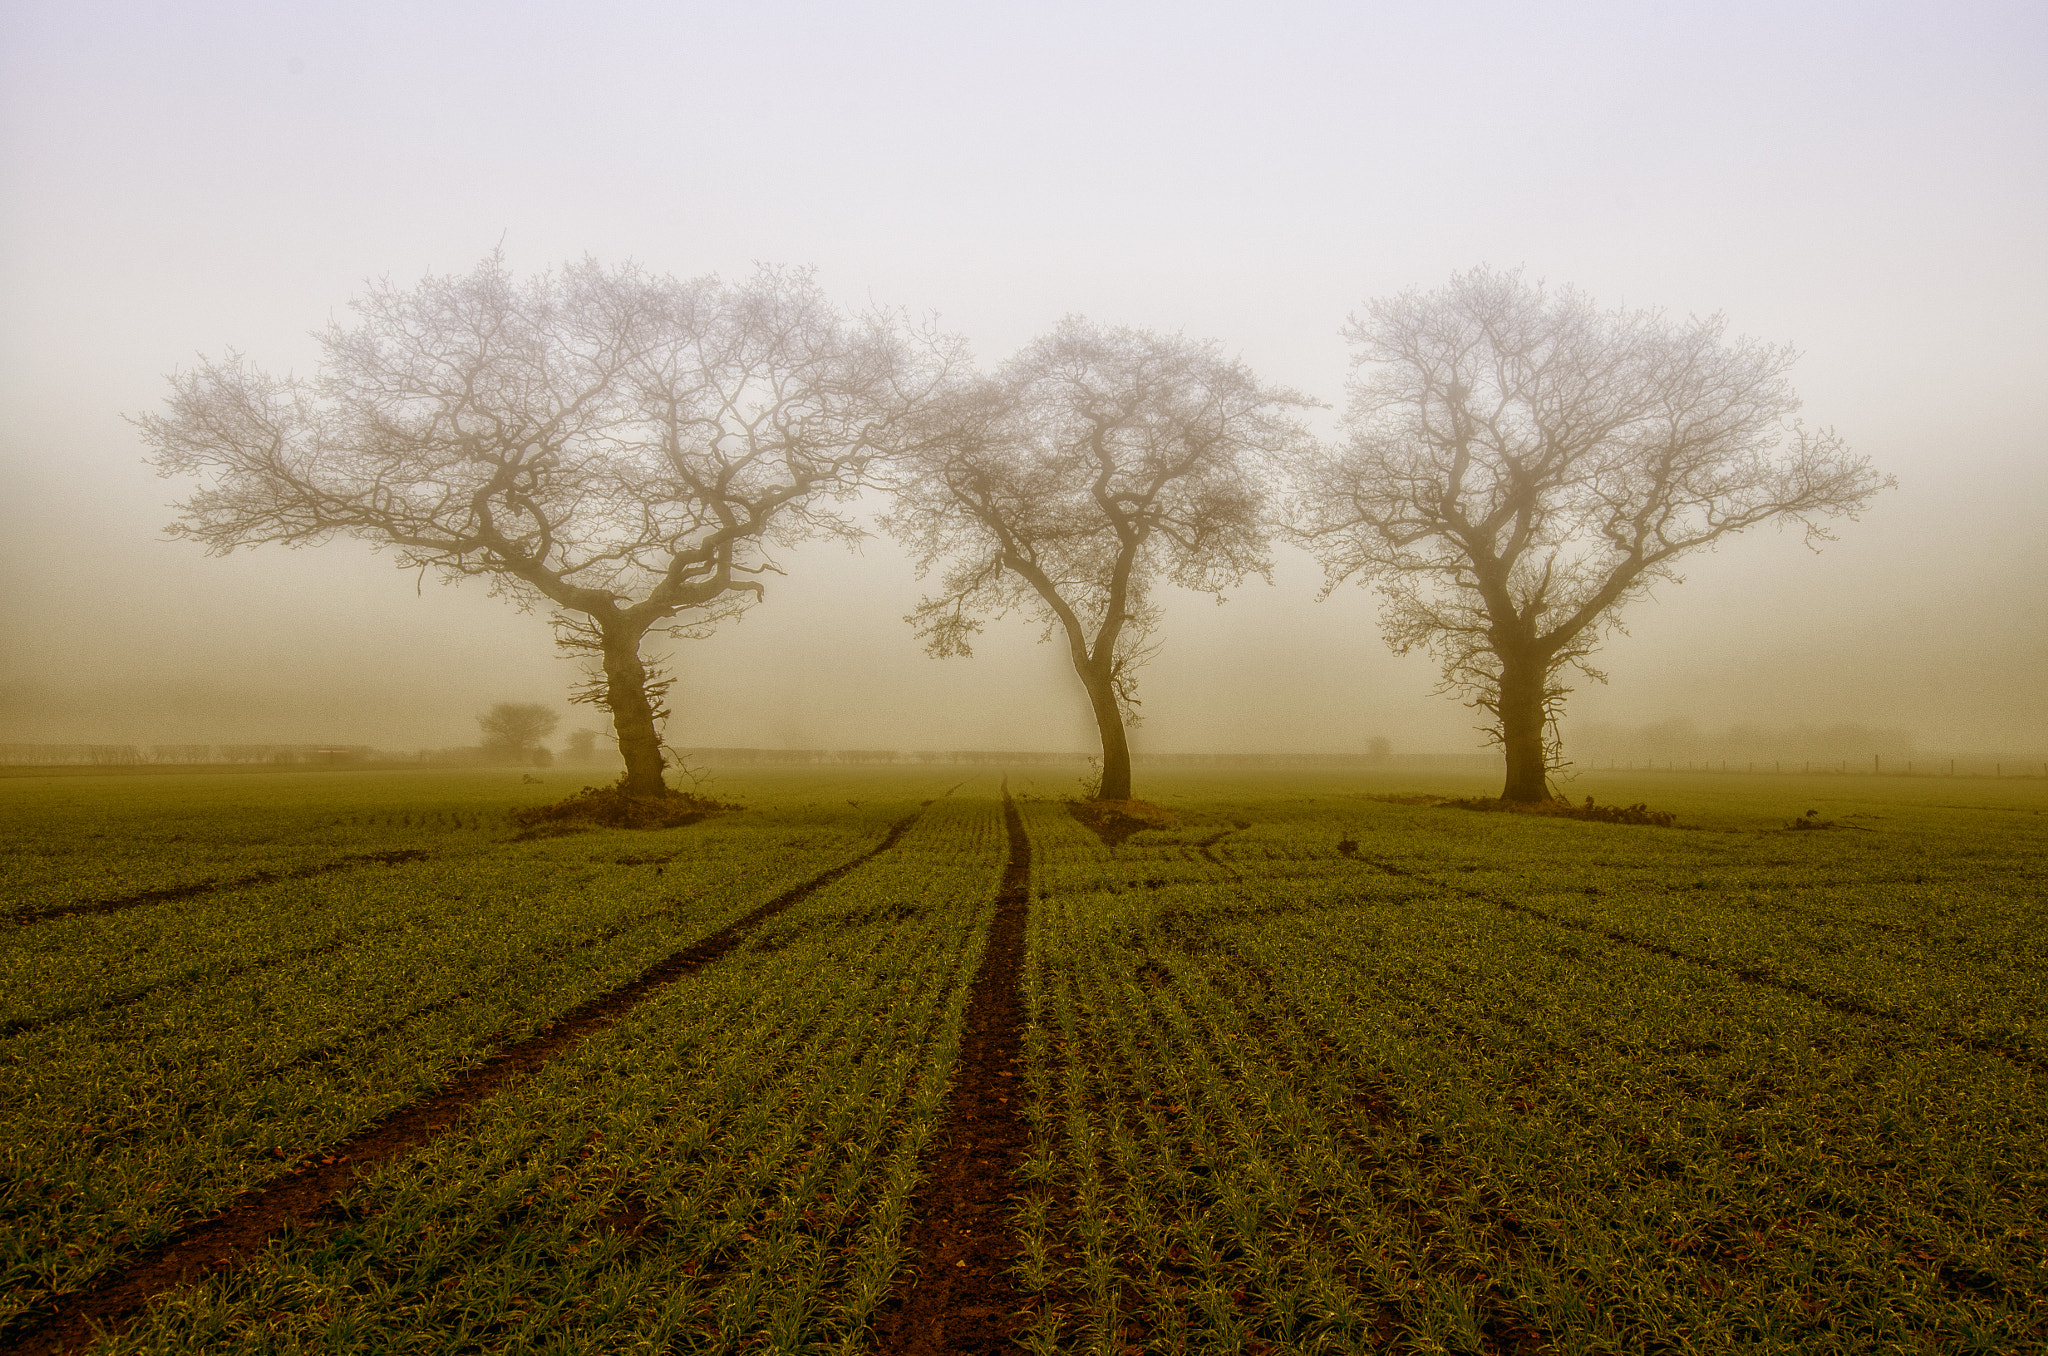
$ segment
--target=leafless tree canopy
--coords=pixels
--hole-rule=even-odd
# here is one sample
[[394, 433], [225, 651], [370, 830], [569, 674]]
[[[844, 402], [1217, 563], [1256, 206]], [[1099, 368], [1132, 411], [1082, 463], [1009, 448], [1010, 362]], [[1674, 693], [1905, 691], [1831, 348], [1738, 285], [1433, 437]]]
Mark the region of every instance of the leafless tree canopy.
[[[1827, 538], [1826, 519], [1856, 512], [1885, 483], [1831, 431], [1805, 428], [1787, 376], [1793, 350], [1725, 337], [1720, 316], [1678, 322], [1656, 311], [1601, 311], [1573, 291], [1550, 293], [1516, 274], [1474, 269], [1438, 291], [1374, 302], [1345, 331], [1356, 349], [1346, 441], [1302, 463], [1293, 526], [1323, 562], [1330, 588], [1353, 577], [1380, 588], [1389, 643], [1400, 654], [1421, 646], [1442, 660], [1447, 681], [1493, 713], [1510, 756], [1509, 798], [1542, 795], [1542, 733], [1564, 692], [1557, 675], [1570, 664], [1598, 678], [1586, 661], [1625, 604], [1675, 574], [1679, 559], [1728, 535], [1771, 520], [1800, 523], [1811, 543]], [[1537, 747], [1532, 791], [1527, 742]]]
[[174, 376], [168, 413], [137, 420], [161, 473], [202, 478], [172, 530], [220, 552], [270, 541], [299, 546], [346, 534], [394, 551], [402, 565], [453, 577], [480, 575], [524, 605], [547, 602], [569, 641], [604, 661], [599, 701], [613, 712], [633, 785], [661, 788], [659, 753], [637, 645], [650, 628], [694, 635], [760, 595], [770, 545], [813, 534], [848, 536], [856, 530], [831, 505], [860, 488], [872, 458], [897, 444], [909, 416], [943, 377], [951, 355], [937, 340], [913, 343], [883, 315], [848, 322], [821, 295], [807, 272], [764, 269], [740, 285], [708, 277], [687, 282], [586, 262], [518, 284], [495, 256], [465, 278], [431, 278], [408, 290], [381, 283], [353, 304], [357, 322], [319, 333], [326, 356], [317, 378], [272, 377], [235, 355]]
[[538, 747], [559, 724], [560, 716], [541, 703], [498, 702], [477, 719], [485, 748], [517, 754], [530, 751]]
[[1103, 798], [1127, 800], [1129, 776], [1123, 724], [1133, 713], [1135, 671], [1152, 649], [1160, 613], [1154, 589], [1162, 581], [1215, 593], [1268, 566], [1263, 518], [1268, 460], [1303, 441], [1292, 412], [1306, 400], [1266, 386], [1210, 345], [1069, 319], [987, 379], [963, 386], [928, 421], [885, 524], [913, 550], [922, 573], [945, 561], [939, 587], [909, 618], [934, 655], [966, 655], [986, 619], [1019, 608], [1065, 638], [1105, 739]]

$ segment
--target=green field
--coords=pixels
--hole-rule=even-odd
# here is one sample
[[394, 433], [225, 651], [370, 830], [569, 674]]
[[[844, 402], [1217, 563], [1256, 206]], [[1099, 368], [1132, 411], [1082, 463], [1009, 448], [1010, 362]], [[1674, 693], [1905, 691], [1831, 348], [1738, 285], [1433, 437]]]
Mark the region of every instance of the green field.
[[[1490, 792], [1479, 779], [1385, 773], [1144, 772], [1138, 790], [1177, 818], [1112, 848], [1067, 813], [1070, 770], [1008, 772], [1031, 849], [1021, 1092], [1032, 1145], [1012, 1184], [1019, 1343], [1042, 1352], [2012, 1352], [2048, 1345], [2048, 782], [1589, 773], [1570, 792], [1678, 812], [1675, 829], [1493, 814], [1375, 798]], [[915, 1262], [904, 1246], [1006, 861], [999, 769], [942, 766], [716, 770], [715, 794], [749, 807], [681, 829], [514, 840], [504, 812], [576, 789], [568, 773], [394, 772], [0, 778], [0, 1350], [26, 1338], [44, 1311], [578, 1007], [832, 869], [857, 863], [529, 1075], [512, 1079], [411, 1154], [368, 1169], [339, 1200], [234, 1269], [165, 1290], [98, 1351], [873, 1351], [873, 1318]], [[1788, 830], [1810, 808], [1834, 829]]]

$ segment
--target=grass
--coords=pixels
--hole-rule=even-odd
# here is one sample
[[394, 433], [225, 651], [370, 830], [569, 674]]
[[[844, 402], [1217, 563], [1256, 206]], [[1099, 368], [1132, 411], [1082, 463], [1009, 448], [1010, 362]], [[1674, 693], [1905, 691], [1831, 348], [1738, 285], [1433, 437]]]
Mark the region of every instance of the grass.
[[[608, 832], [532, 844], [505, 844], [476, 829], [421, 833], [425, 805], [392, 814], [430, 854], [425, 862], [233, 888], [114, 913], [61, 918], [1, 931], [0, 1063], [0, 1208], [9, 1226], [0, 1245], [0, 1319], [79, 1285], [122, 1255], [214, 1210], [549, 1020], [869, 845], [915, 803], [899, 793], [825, 818], [800, 807], [655, 834]], [[317, 802], [301, 813], [322, 853], [372, 815], [344, 804], [338, 816]], [[260, 800], [214, 821], [229, 857], [255, 836]], [[184, 788], [156, 779], [131, 786], [138, 799], [100, 810], [145, 820], [152, 793], [176, 804]], [[476, 784], [444, 778], [429, 788], [488, 824], [491, 802], [460, 798]], [[124, 884], [150, 880], [138, 863]]]
[[938, 1107], [1002, 854], [995, 817], [987, 803], [942, 806], [919, 822], [892, 856], [863, 868], [774, 920], [752, 943], [479, 1110], [471, 1124], [350, 1193], [337, 1225], [160, 1310], [113, 1350], [155, 1351], [209, 1345], [335, 1351], [512, 1348], [538, 1351], [779, 1349], [852, 1350], [895, 1274], [909, 1191]]
[[[1468, 797], [1491, 789], [1470, 778], [1279, 772], [1151, 774], [1141, 790], [1169, 814], [1112, 847], [1066, 811], [1069, 780], [1012, 770], [1033, 853], [1023, 1044], [1032, 1151], [1015, 1184], [1028, 1348], [1078, 1352], [1993, 1352], [2048, 1345], [2048, 791], [2040, 782], [1585, 775], [1570, 794], [1676, 812], [1676, 827], [1492, 814], [1374, 797]], [[867, 1351], [874, 1311], [906, 1273], [902, 1231], [944, 1094], [1004, 855], [993, 773], [938, 769], [728, 769], [709, 793], [753, 807], [679, 829], [514, 841], [505, 811], [573, 791], [570, 778], [451, 772], [0, 779], [6, 913], [217, 883], [181, 897], [0, 928], [1, 1321], [60, 1294], [789, 887], [870, 850], [893, 822], [922, 815], [895, 846], [764, 923], [743, 945], [472, 1109], [449, 1133], [364, 1178], [325, 1220], [276, 1238], [253, 1264], [161, 1298], [105, 1351], [670, 1350]], [[1810, 808], [1838, 830], [1790, 832]]]
[[1358, 802], [1301, 788], [1290, 797], [1189, 796], [1211, 819], [1107, 848], [1047, 806], [1030, 823], [1042, 863], [1028, 984], [1036, 1144], [1025, 1211], [1039, 1350], [2009, 1351], [2039, 1346], [2048, 1331], [2048, 1110], [2032, 1040], [2048, 1002], [2039, 955], [2044, 896], [2041, 820], [2021, 798], [1985, 811], [1886, 801], [1884, 834], [1778, 835], [1783, 813], [1726, 793], [1685, 807], [1693, 832]]

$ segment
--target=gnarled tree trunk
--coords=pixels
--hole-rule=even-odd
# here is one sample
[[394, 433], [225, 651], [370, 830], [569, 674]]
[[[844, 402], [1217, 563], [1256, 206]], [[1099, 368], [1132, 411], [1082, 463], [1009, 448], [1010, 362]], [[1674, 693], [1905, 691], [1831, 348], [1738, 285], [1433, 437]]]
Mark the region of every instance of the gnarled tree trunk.
[[1501, 799], [1513, 802], [1536, 802], [1548, 799], [1545, 741], [1546, 715], [1545, 693], [1550, 665], [1537, 655], [1502, 653], [1498, 695], [1499, 730], [1506, 758], [1506, 780]]
[[658, 797], [670, 794], [664, 778], [661, 744], [655, 725], [654, 705], [647, 691], [647, 672], [637, 652], [643, 632], [619, 628], [603, 630], [602, 660], [606, 681], [606, 705], [611, 713], [619, 747], [627, 768], [621, 786], [630, 795]]
[[1121, 711], [1116, 699], [1114, 683], [1106, 674], [1098, 674], [1090, 667], [1082, 667], [1081, 676], [1088, 690], [1102, 745], [1101, 781], [1097, 799], [1113, 801], [1125, 801], [1131, 799], [1131, 766], [1129, 749]]

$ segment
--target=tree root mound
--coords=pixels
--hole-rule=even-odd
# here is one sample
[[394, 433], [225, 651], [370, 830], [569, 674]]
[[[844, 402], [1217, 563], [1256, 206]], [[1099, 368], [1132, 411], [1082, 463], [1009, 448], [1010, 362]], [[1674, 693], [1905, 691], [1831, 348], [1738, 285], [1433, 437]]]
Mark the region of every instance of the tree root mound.
[[1176, 820], [1170, 811], [1143, 800], [1107, 801], [1068, 801], [1067, 808], [1073, 818], [1097, 834], [1107, 846], [1116, 847], [1138, 832], [1171, 827]]
[[686, 826], [722, 812], [743, 808], [678, 791], [657, 797], [631, 795], [617, 785], [585, 788], [578, 793], [550, 804], [512, 811], [508, 818], [521, 830], [512, 841], [525, 841], [601, 828], [656, 830]]
[[1642, 801], [1628, 806], [1597, 805], [1590, 795], [1579, 806], [1563, 800], [1527, 802], [1510, 801], [1488, 797], [1448, 798], [1428, 795], [1370, 796], [1375, 801], [1405, 805], [1421, 805], [1477, 811], [1536, 815], [1605, 823], [1673, 828], [1677, 817], [1675, 812], [1651, 810]]
[[1628, 806], [1597, 805], [1589, 795], [1581, 805], [1574, 805], [1566, 801], [1514, 802], [1491, 798], [1454, 799], [1444, 802], [1449, 807], [1478, 811], [1531, 814], [1606, 823], [1663, 827], [1673, 827], [1677, 816], [1674, 812], [1650, 810], [1642, 801]]
[[1788, 821], [1784, 827], [1790, 831], [1821, 831], [1843, 829], [1870, 832], [1877, 832], [1863, 825], [1840, 823], [1836, 821], [1818, 818], [1819, 810], [1809, 809], [1804, 816]]

